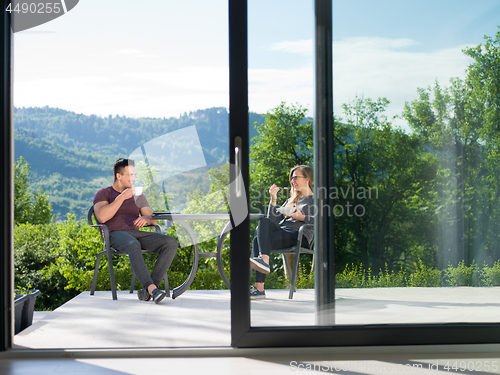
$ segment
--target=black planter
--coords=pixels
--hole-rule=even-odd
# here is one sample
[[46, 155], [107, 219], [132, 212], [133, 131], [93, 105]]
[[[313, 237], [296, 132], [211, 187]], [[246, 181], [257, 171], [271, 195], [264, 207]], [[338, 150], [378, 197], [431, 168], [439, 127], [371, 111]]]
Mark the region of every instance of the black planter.
[[31, 290], [23, 291], [16, 291], [15, 306], [15, 334], [20, 332], [32, 324], [35, 303], [40, 291], [36, 289]]
[[20, 295], [16, 294], [15, 301], [15, 334], [18, 334], [21, 330], [22, 315], [23, 313], [25, 303], [28, 301], [28, 295]]

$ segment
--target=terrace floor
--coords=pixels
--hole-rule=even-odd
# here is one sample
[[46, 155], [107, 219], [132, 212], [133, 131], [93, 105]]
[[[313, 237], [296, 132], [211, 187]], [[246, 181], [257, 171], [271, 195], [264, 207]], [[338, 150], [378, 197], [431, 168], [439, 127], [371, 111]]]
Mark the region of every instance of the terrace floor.
[[[230, 292], [226, 290], [189, 290], [175, 300], [165, 299], [161, 304], [139, 301], [136, 295], [125, 291], [119, 292], [117, 301], [113, 301], [110, 292], [101, 291], [92, 296], [84, 292], [52, 312], [36, 312], [33, 324], [13, 338], [15, 348], [52, 349], [63, 348], [100, 348], [203, 347], [230, 347]], [[480, 322], [500, 322], [500, 287], [448, 287], [444, 288], [404, 288], [336, 289], [335, 324], [361, 324]], [[288, 300], [288, 290], [266, 290], [267, 299], [251, 301], [251, 326], [294, 326], [315, 324], [315, 290], [298, 290], [293, 300]]]

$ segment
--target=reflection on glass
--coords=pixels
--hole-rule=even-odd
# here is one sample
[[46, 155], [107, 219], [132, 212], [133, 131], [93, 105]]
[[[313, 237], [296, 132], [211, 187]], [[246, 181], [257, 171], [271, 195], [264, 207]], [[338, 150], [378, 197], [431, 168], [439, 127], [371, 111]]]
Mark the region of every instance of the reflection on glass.
[[[500, 305], [497, 288], [485, 288], [500, 285], [497, 231], [500, 208], [496, 193], [499, 180], [496, 166], [498, 130], [491, 127], [491, 101], [499, 92], [492, 89], [490, 73], [486, 73], [485, 62], [500, 49], [498, 38], [484, 42], [483, 35], [494, 36], [497, 32], [498, 3], [448, 2], [409, 4], [393, 1], [374, 3], [367, 1], [344, 2], [334, 1], [333, 13], [334, 41], [335, 185], [329, 192], [337, 202], [331, 213], [335, 216], [336, 324], [376, 324], [462, 322], [497, 322]], [[356, 18], [344, 17], [355, 9]], [[420, 21], [425, 13], [427, 21], [424, 28]], [[492, 70], [498, 73], [500, 67], [497, 63]], [[447, 19], [444, 23], [430, 20]]]
[[[180, 247], [187, 247], [193, 245], [193, 240], [197, 243], [202, 243], [218, 237], [224, 228], [226, 232], [232, 229], [231, 225], [227, 226], [231, 214], [234, 225], [239, 225], [248, 214], [246, 196], [242, 182], [241, 174], [238, 169], [236, 179], [230, 183], [229, 176], [229, 168], [237, 168], [233, 165], [225, 164], [212, 164], [210, 168], [206, 161], [196, 127], [190, 126], [166, 134], [156, 138], [140, 146], [130, 154], [129, 158], [135, 160], [138, 173], [135, 186], [144, 187], [144, 194], [149, 198], [152, 209], [156, 212], [167, 212], [175, 214], [227, 214], [212, 220], [205, 218], [200, 222], [189, 226], [194, 230], [195, 240], [184, 231], [177, 232]], [[229, 195], [231, 189], [235, 190], [238, 181], [243, 190], [240, 199], [231, 201]], [[174, 223], [186, 220], [186, 218], [174, 216], [170, 221]]]
[[[249, 3], [249, 97], [250, 119], [250, 213], [261, 214], [267, 217], [251, 221], [251, 266], [254, 270], [251, 277], [251, 326], [310, 325], [315, 322], [315, 303], [313, 257], [314, 216], [313, 181], [313, 122], [312, 118], [314, 111], [313, 2], [258, 1]], [[298, 246], [300, 257], [293, 255]], [[282, 210], [290, 209], [294, 211], [285, 214]], [[299, 291], [293, 293], [293, 284]], [[295, 197], [300, 190], [303, 195]]]
[[[498, 101], [498, 55], [500, 48], [498, 29], [499, 7], [496, 1], [477, 2], [425, 1], [415, 5], [395, 1], [373, 2], [360, 0], [353, 2], [333, 1], [335, 150], [335, 184], [324, 191], [336, 201], [335, 206], [324, 208], [323, 213], [335, 216], [335, 252], [336, 284], [335, 325], [462, 322], [497, 322], [499, 310], [500, 263], [498, 233], [500, 205], [497, 192], [499, 186], [497, 109], [493, 103]], [[289, 16], [267, 9], [277, 28], [252, 25], [253, 4], [249, 4], [250, 110], [265, 100], [268, 105], [265, 118], [250, 117], [259, 124], [252, 130], [250, 211], [266, 213], [270, 197], [268, 190], [273, 183], [282, 188], [287, 186], [286, 173], [288, 160], [301, 157], [308, 140], [305, 132], [296, 142], [294, 137], [307, 119], [294, 123], [292, 113], [299, 108], [311, 109], [304, 100], [289, 100], [295, 91], [292, 86], [301, 82], [304, 93], [308, 88], [300, 73], [289, 79], [287, 88], [279, 81], [305, 60], [291, 59], [277, 68], [276, 53], [312, 51], [312, 37], [298, 35], [300, 27], [285, 36], [279, 21]], [[266, 279], [266, 297], [251, 301], [252, 326], [315, 325], [314, 269], [306, 255], [301, 257], [297, 292], [288, 300], [289, 281], [285, 276], [286, 262], [277, 256], [271, 257], [270, 274]], [[264, 83], [281, 91], [281, 105], [271, 101], [273, 90], [263, 91]], [[281, 189], [277, 199], [281, 204], [289, 197], [289, 191]], [[259, 40], [264, 29], [268, 40], [253, 48], [252, 41]], [[313, 159], [308, 161], [299, 163], [313, 165]], [[274, 76], [263, 79], [271, 70]], [[291, 17], [289, 24], [298, 25]]]

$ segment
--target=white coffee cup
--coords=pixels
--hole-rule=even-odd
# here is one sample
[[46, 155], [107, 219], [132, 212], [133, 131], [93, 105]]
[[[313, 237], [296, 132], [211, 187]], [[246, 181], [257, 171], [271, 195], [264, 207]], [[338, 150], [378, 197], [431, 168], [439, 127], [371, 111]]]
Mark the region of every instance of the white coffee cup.
[[143, 187], [134, 187], [134, 195], [137, 196], [142, 195], [143, 191]]

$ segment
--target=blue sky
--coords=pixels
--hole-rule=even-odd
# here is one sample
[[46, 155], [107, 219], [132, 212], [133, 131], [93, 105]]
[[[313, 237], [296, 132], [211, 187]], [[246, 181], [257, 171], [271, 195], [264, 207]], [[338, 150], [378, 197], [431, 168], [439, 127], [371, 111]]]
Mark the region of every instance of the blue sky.
[[[15, 35], [15, 106], [55, 106], [85, 114], [124, 115], [135, 117], [170, 117], [194, 110], [217, 106], [228, 107], [227, 1], [218, 0], [140, 0], [80, 0], [79, 4], [66, 15], [48, 23]], [[500, 23], [500, 0], [341, 1], [333, 0], [334, 45], [334, 112], [341, 116], [341, 104], [360, 96], [376, 98], [385, 95], [392, 103], [388, 111], [389, 116], [399, 114], [405, 101], [415, 98], [416, 88], [431, 85], [437, 77], [442, 84], [447, 84], [450, 77], [465, 77], [465, 70], [470, 61], [461, 52], [462, 48], [482, 43], [484, 35], [494, 36]], [[313, 1], [299, 0], [249, 0], [249, 110], [262, 113], [278, 105], [280, 101], [299, 103], [313, 111], [314, 96], [313, 27], [314, 20]]]

